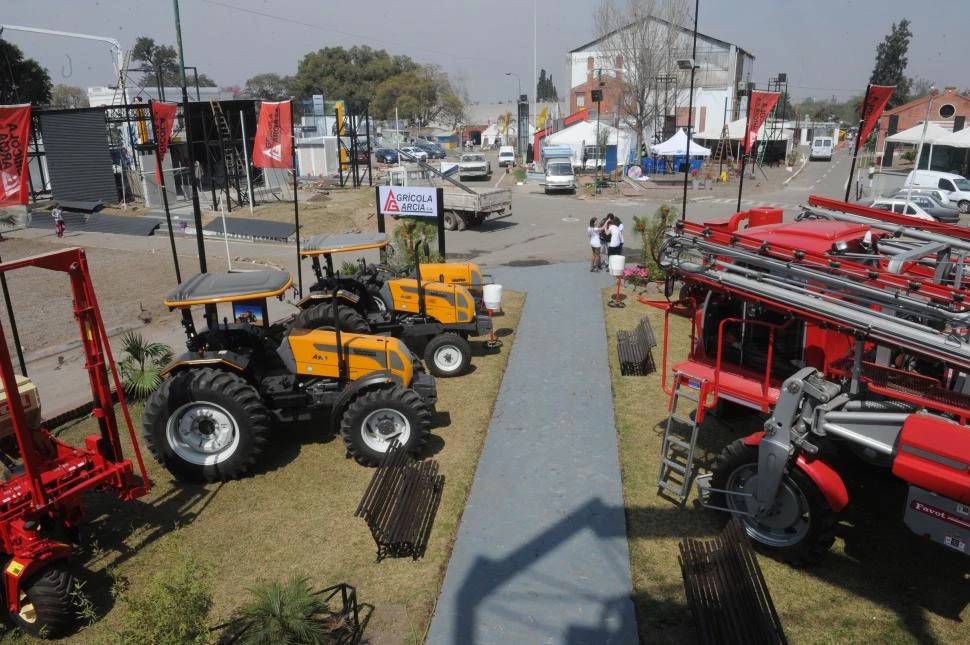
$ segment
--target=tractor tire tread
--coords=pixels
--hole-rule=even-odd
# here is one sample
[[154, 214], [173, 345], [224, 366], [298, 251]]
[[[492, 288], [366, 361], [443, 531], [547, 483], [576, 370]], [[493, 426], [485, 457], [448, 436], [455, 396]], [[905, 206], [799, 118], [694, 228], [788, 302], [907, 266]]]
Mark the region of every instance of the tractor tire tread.
[[361, 450], [356, 440], [360, 430], [352, 427], [351, 422], [363, 408], [389, 398], [397, 400], [414, 414], [416, 423], [412, 423], [411, 438], [405, 448], [410, 455], [418, 455], [424, 448], [429, 438], [432, 418], [431, 411], [418, 394], [414, 390], [397, 385], [373, 388], [366, 390], [350, 403], [342, 416], [340, 424], [340, 433], [344, 441], [347, 453], [363, 466], [377, 466], [380, 462]]
[[[325, 328], [334, 328], [334, 321], [332, 313], [333, 304], [329, 302], [321, 302], [313, 305], [299, 312], [293, 321], [292, 328], [314, 329]], [[370, 333], [370, 327], [365, 318], [355, 308], [342, 304], [337, 304], [337, 320], [341, 331], [353, 333]]]
[[[423, 357], [428, 370], [433, 376], [438, 377], [445, 378], [462, 375], [467, 371], [471, 361], [471, 347], [468, 341], [458, 334], [451, 332], [447, 332], [433, 337], [426, 344]], [[443, 372], [436, 367], [434, 360], [434, 353], [439, 347], [450, 344], [454, 345], [462, 355], [462, 362], [460, 368], [453, 372]]]
[[28, 579], [23, 585], [28, 601], [33, 604], [38, 616], [35, 623], [26, 623], [15, 614], [12, 615], [13, 620], [21, 629], [35, 636], [42, 635], [47, 638], [56, 638], [66, 634], [76, 625], [76, 609], [71, 595], [74, 587], [74, 577], [70, 570], [61, 563], [55, 563]]

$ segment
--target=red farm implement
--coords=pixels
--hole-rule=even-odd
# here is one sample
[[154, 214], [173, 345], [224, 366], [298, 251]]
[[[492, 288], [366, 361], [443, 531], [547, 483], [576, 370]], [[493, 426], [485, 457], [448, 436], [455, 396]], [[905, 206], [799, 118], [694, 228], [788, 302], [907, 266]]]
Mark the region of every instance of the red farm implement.
[[[885, 469], [910, 486], [904, 521], [911, 530], [964, 554], [970, 547], [970, 355], [970, 231], [955, 226], [920, 222], [858, 205], [813, 197], [795, 222], [783, 223], [780, 209], [755, 209], [707, 225], [681, 221], [668, 232], [661, 255], [671, 296], [675, 282], [683, 284], [675, 302], [643, 302], [665, 310], [664, 387], [671, 399], [658, 480], [658, 491], [683, 503], [689, 494], [698, 425], [723, 399], [770, 415], [763, 431], [725, 447], [711, 473], [696, 477], [701, 504], [738, 515], [757, 546], [785, 560], [804, 563], [824, 553], [832, 543], [836, 516], [848, 503], [847, 487], [831, 455], [842, 450]], [[669, 367], [666, 348], [671, 314], [691, 319], [691, 350], [687, 359]], [[677, 411], [683, 397], [697, 404], [693, 416]]]
[[[2, 588], [3, 598], [12, 621], [30, 634], [52, 637], [62, 635], [72, 627], [76, 614], [71, 595], [75, 584], [65, 561], [73, 549], [59, 540], [59, 534], [76, 528], [83, 519], [83, 494], [94, 490], [111, 491], [125, 501], [144, 495], [150, 485], [138, 448], [90, 278], [84, 250], [74, 248], [0, 264], [0, 274], [30, 266], [69, 274], [73, 298], [73, 311], [78, 323], [93, 399], [93, 415], [98, 421], [100, 433], [86, 437], [83, 448], [69, 445], [28, 421], [21, 395], [7, 397], [17, 455], [10, 456], [11, 474], [0, 485], [0, 540], [4, 561]], [[0, 331], [0, 375], [6, 393], [18, 393], [18, 385], [4, 334]], [[135, 474], [132, 462], [123, 455], [112, 395], [114, 385], [140, 474]]]

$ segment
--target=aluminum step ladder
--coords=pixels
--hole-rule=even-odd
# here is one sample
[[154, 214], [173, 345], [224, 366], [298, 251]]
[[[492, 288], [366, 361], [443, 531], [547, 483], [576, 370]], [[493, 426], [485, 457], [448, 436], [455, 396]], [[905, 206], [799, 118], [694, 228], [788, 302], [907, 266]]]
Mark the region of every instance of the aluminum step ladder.
[[[694, 455], [699, 427], [704, 415], [701, 401], [706, 397], [707, 381], [698, 381], [679, 372], [674, 374], [674, 384], [670, 400], [670, 411], [665, 428], [661, 450], [661, 457], [657, 483], [658, 488], [657, 495], [671, 497], [683, 508], [689, 495], [694, 467]], [[687, 405], [681, 405], [681, 400], [687, 401]]]

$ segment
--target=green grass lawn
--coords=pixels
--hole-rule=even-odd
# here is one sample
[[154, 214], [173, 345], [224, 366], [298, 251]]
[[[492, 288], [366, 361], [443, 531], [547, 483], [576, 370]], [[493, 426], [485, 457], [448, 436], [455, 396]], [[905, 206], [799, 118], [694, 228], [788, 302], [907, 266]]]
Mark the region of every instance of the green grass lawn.
[[[111, 631], [124, 623], [124, 605], [112, 603], [107, 592], [112, 578], [125, 579], [134, 587], [143, 584], [156, 569], [173, 566], [173, 541], [211, 567], [214, 602], [211, 625], [222, 623], [248, 597], [247, 589], [260, 579], [285, 579], [294, 575], [306, 575], [317, 590], [342, 581], [357, 587], [359, 601], [370, 607], [365, 637], [372, 643], [423, 643], [489, 423], [526, 296], [508, 291], [503, 297], [504, 315], [495, 319], [496, 330], [508, 330], [499, 353], [474, 356], [472, 373], [456, 378], [438, 380], [439, 416], [426, 454], [438, 460], [446, 483], [426, 555], [421, 560], [389, 559], [375, 563], [376, 548], [363, 520], [352, 516], [373, 472], [346, 458], [343, 441], [328, 430], [326, 419], [282, 428], [264, 460], [265, 468], [242, 480], [202, 486], [178, 484], [145, 453], [145, 457], [154, 486], [148, 496], [123, 504], [106, 495], [91, 494], [88, 509], [91, 522], [83, 532], [96, 546], [81, 550], [75, 564], [88, 571], [87, 578], [102, 618], [65, 641], [69, 643], [111, 642]], [[66, 430], [63, 436], [73, 444], [95, 429], [88, 419]], [[131, 406], [139, 437], [141, 406]]]
[[[856, 462], [850, 462], [852, 479], [847, 481], [851, 504], [843, 515], [836, 543], [825, 559], [809, 569], [795, 569], [761, 555], [759, 560], [786, 633], [792, 643], [969, 643], [970, 560], [911, 534], [901, 520], [907, 492], [901, 482]], [[660, 373], [662, 346], [654, 349], [658, 372], [645, 377], [620, 375], [615, 340], [618, 329], [632, 329], [644, 315], [649, 317], [658, 340], [662, 344], [664, 313], [639, 303], [633, 290], [624, 289], [627, 307], [616, 310], [605, 305], [615, 288], [603, 292], [627, 517], [635, 599], [641, 642], [651, 644], [696, 642], [677, 560], [677, 543], [684, 537], [714, 537], [727, 519], [716, 512], [697, 508], [689, 501], [684, 511], [655, 494], [659, 457], [668, 397], [662, 390]], [[705, 471], [725, 444], [758, 428], [758, 419], [730, 419], [720, 423], [710, 415], [701, 430], [695, 462]], [[671, 318], [669, 355], [676, 361], [687, 356], [690, 324], [682, 318]]]

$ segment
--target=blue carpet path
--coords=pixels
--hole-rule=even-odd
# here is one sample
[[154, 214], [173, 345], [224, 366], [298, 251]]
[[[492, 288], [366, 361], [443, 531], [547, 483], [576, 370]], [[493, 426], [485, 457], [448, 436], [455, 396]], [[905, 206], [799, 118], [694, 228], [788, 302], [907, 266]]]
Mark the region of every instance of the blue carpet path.
[[528, 292], [527, 298], [475, 478], [426, 642], [435, 645], [570, 643], [629, 644], [638, 642], [631, 586], [630, 570], [604, 321], [600, 292], [611, 280], [602, 273], [590, 273], [585, 263], [522, 268], [499, 267], [490, 272], [505, 289]]

